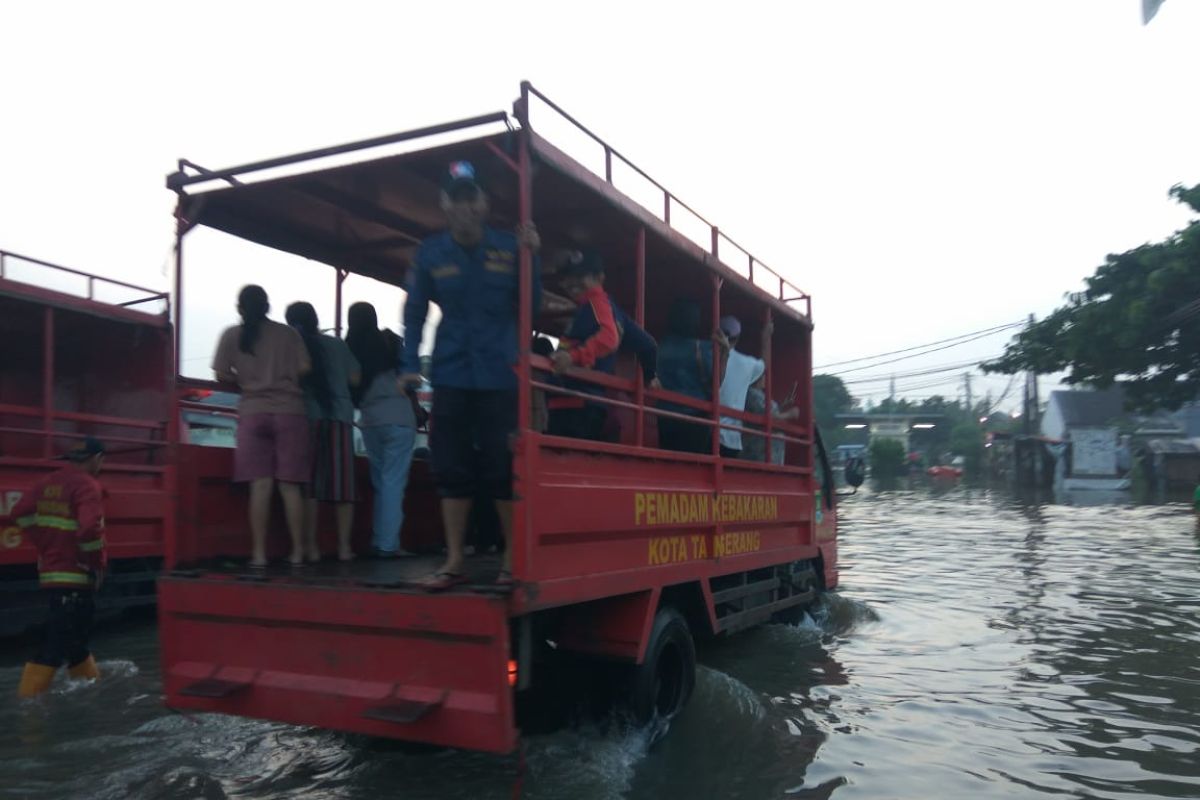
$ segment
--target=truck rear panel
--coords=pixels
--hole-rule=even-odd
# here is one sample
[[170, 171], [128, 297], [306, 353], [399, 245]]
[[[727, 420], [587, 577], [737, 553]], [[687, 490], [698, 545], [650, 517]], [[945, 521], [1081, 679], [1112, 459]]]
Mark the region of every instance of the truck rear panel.
[[369, 580], [311, 581], [212, 573], [201, 576], [169, 575], [160, 580], [159, 605], [163, 670], [168, 706], [179, 709], [216, 712], [499, 753], [510, 752], [517, 744], [509, 672], [510, 644], [506, 596], [459, 592], [431, 596], [414, 588], [371, 586]]

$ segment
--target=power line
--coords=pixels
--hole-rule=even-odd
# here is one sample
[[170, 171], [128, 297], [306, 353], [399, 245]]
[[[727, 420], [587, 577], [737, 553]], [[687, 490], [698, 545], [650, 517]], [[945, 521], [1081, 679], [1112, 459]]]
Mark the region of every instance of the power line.
[[975, 367], [983, 361], [989, 360], [998, 356], [988, 356], [967, 361], [904, 373], [884, 374], [844, 381], [844, 385], [854, 385], [866, 383], [876, 383], [882, 381], [890, 381], [893, 377], [902, 379], [936, 374]]
[[885, 365], [922, 356], [992, 336], [999, 331], [992, 331], [987, 333], [979, 334], [963, 340], [924, 350], [918, 353], [914, 353], [896, 358], [877, 362], [832, 373], [825, 373], [837, 376]]
[[966, 333], [940, 340], [898, 350], [836, 362], [816, 367], [815, 371], [848, 364], [857, 363], [909, 352], [952, 342], [961, 339], [973, 340], [966, 337], [981, 337], [1023, 325], [1023, 320], [976, 331]]

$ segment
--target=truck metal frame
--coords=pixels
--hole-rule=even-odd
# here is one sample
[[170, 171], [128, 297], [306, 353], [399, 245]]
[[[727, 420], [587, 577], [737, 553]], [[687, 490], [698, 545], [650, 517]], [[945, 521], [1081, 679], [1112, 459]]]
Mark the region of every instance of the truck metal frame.
[[[746, 342], [768, 322], [776, 328], [767, 360], [766, 389], [796, 383], [801, 417], [793, 424], [646, 387], [638, 371], [619, 369], [617, 376], [573, 369], [571, 377], [604, 387], [603, 402], [620, 424], [619, 442], [589, 442], [546, 435], [530, 429], [532, 392], [573, 393], [546, 379], [551, 363], [529, 352], [529, 334], [550, 324], [530, 306], [532, 254], [522, 249], [520, 263], [519, 431], [514, 444], [514, 530], [511, 543], [515, 590], [498, 589], [489, 581], [494, 562], [475, 560], [476, 582], [445, 594], [427, 595], [414, 583], [431, 562], [250, 575], [227, 561], [245, 555], [244, 494], [228, 483], [228, 452], [207, 453], [179, 444], [181, 516], [165, 558], [170, 571], [160, 582], [161, 637], [167, 704], [497, 752], [512, 750], [518, 738], [514, 697], [538, 682], [538, 652], [548, 641], [560, 650], [627, 664], [643, 711], [673, 714], [689, 694], [691, 675], [659, 676], [667, 661], [695, 669], [691, 635], [728, 633], [800, 610], [838, 581], [832, 482], [811, 414], [811, 300], [526, 82], [511, 118], [504, 112], [221, 170], [208, 170], [182, 159], [166, 185], [178, 193], [175, 328], [182, 331], [183, 244], [186, 233], [198, 224], [334, 266], [339, 331], [342, 283], [351, 271], [401, 286], [411, 253], [422, 238], [440, 227], [438, 176], [450, 160], [470, 159], [486, 174], [497, 225], [536, 221], [548, 246], [589, 241], [613, 264], [633, 263], [633, 269], [610, 269], [608, 288], [615, 298], [634, 297], [634, 319], [651, 330], [663, 329], [667, 302], [648, 302], [691, 291], [715, 320], [732, 311], [744, 320]], [[410, 482], [404, 546], [436, 554], [442, 532], [427, 464], [417, 462]], [[713, 436], [710, 455], [667, 452], [653, 445], [657, 418], [678, 415], [654, 405], [664, 400], [698, 410]], [[535, 100], [603, 149], [604, 176], [591, 172], [536, 132], [529, 117]], [[753, 462], [718, 457], [718, 432], [722, 426], [749, 430], [786, 443], [787, 463]], [[664, 199], [661, 218], [615, 188], [614, 165], [647, 180]], [[710, 247], [698, 245], [671, 224], [680, 214], [691, 214], [711, 231]], [[315, 170], [314, 160], [356, 158], [368, 149], [398, 146], [400, 153]], [[722, 243], [746, 258], [744, 274], [720, 260]], [[429, 139], [449, 135], [457, 140], [422, 148]], [[555, 199], [533, 213], [537, 196]], [[500, 130], [468, 137], [487, 125]], [[293, 174], [260, 178], [273, 169]]]

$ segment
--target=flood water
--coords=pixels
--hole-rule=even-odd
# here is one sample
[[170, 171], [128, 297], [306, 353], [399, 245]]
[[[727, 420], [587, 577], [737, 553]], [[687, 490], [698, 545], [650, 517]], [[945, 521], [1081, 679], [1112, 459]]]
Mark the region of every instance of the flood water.
[[[1004, 494], [958, 489], [939, 495], [926, 490], [859, 495], [843, 504], [842, 586], [804, 626], [770, 626], [702, 648], [697, 690], [690, 705], [665, 737], [610, 724], [529, 738], [520, 796], [530, 798], [855, 798], [1200, 798], [1200, 531], [1188, 506], [1024, 505]], [[95, 648], [107, 678], [94, 685], [60, 683], [50, 696], [33, 704], [13, 699], [22, 655], [11, 644], [0, 651], [0, 798], [471, 798], [513, 798], [517, 759], [447, 751], [416, 752], [391, 742], [216, 716], [180, 716], [161, 707], [153, 622], [110, 625], [98, 635]]]

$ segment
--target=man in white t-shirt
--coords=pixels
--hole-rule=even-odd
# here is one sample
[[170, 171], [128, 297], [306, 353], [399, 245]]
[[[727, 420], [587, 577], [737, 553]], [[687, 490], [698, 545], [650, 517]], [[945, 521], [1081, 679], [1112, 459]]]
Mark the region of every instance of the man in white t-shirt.
[[[735, 350], [742, 330], [740, 322], [735, 316], [725, 316], [720, 321], [719, 328], [729, 342], [728, 355], [720, 390], [720, 405], [740, 412], [744, 411], [749, 388], [765, 374], [766, 365], [763, 360], [746, 355]], [[720, 452], [723, 457], [738, 457], [742, 449], [742, 431], [723, 428], [720, 432]], [[769, 322], [762, 330], [762, 352], [766, 354], [774, 326]], [[721, 417], [722, 424], [744, 426], [744, 421], [729, 417]]]

